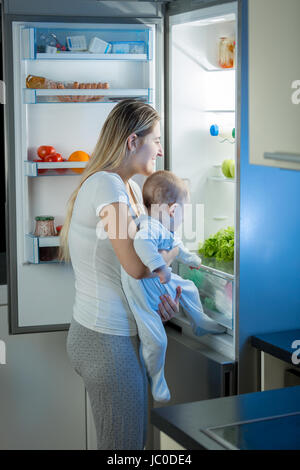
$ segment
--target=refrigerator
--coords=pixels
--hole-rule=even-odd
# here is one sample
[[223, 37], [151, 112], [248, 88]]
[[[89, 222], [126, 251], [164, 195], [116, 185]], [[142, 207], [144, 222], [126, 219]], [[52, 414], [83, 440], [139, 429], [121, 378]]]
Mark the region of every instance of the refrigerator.
[[[253, 48], [254, 29], [248, 31], [248, 1], [179, 0], [169, 1], [54, 1], [48, 6], [35, 1], [3, 0], [4, 68], [6, 89], [5, 132], [6, 137], [9, 316], [11, 334], [67, 330], [71, 319], [74, 299], [74, 277], [71, 265], [57, 262], [56, 256], [59, 239], [56, 235], [41, 237], [35, 235], [36, 216], [54, 216], [54, 228], [63, 223], [67, 200], [79, 181], [84, 162], [37, 162], [37, 149], [41, 146], [51, 146], [67, 160], [72, 153], [79, 151], [91, 154], [106, 116], [119, 100], [130, 97], [149, 103], [157, 109], [161, 116], [164, 161], [158, 169], [164, 168], [172, 171], [185, 180], [190, 189], [191, 201], [180, 235], [189, 249], [196, 252], [205, 240], [219, 231], [232, 226], [234, 233], [234, 257], [230, 261], [204, 257], [201, 269], [196, 272], [185, 266], [175, 262], [172, 269], [197, 285], [205, 312], [226, 328], [223, 335], [194, 336], [183, 310], [166, 326], [169, 341], [166, 362], [166, 375], [172, 398], [169, 404], [212, 398], [250, 391], [258, 387], [256, 363], [248, 343], [249, 335], [255, 332], [259, 313], [249, 312], [244, 299], [250, 295], [247, 286], [258, 287], [253, 280], [251, 260], [244, 255], [255, 248], [255, 238], [245, 225], [250, 205], [246, 195], [249, 181], [248, 164], [248, 134], [249, 118], [255, 122], [256, 100], [252, 99], [248, 110], [248, 39]], [[276, 166], [287, 168], [286, 177], [294, 181], [298, 176], [299, 163], [294, 159], [292, 168], [274, 158], [252, 164], [252, 174], [261, 170], [280, 171]], [[255, 0], [249, 1], [256, 15], [268, 15], [270, 0], [263, 7]], [[290, 323], [293, 327], [298, 321], [298, 299], [292, 297]], [[263, 269], [270, 271], [271, 260], [261, 256]], [[221, 170], [225, 159], [231, 162], [231, 172]], [[260, 325], [268, 332], [274, 327], [270, 321]], [[297, 2], [291, 0], [291, 14], [297, 12]], [[264, 308], [262, 295], [257, 312]]]

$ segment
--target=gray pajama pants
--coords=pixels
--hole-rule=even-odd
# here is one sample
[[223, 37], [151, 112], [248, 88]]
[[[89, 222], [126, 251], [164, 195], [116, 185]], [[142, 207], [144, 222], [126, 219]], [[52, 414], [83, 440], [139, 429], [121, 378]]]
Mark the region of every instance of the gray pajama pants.
[[82, 378], [90, 400], [97, 434], [97, 446], [99, 450], [141, 450], [145, 447], [147, 428], [147, 383], [146, 372], [139, 355], [140, 343], [138, 336], [122, 336], [103, 334], [84, 327], [77, 322], [73, 318], [70, 327], [67, 339], [67, 352], [73, 367]]

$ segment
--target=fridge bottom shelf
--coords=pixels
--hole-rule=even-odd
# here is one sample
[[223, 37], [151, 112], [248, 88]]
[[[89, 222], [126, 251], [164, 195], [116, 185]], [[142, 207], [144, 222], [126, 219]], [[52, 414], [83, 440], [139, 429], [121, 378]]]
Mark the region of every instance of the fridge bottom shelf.
[[[215, 312], [210, 310], [206, 308], [202, 308], [207, 316], [216, 321], [219, 325], [223, 326], [229, 330], [233, 330], [233, 318], [219, 312]], [[182, 308], [180, 308], [180, 312], [176, 318], [180, 320], [182, 324], [191, 328], [190, 323]]]
[[210, 310], [205, 307], [203, 309], [206, 314], [211, 318], [216, 321], [221, 325], [231, 330], [233, 330], [233, 318], [219, 312], [217, 312]]

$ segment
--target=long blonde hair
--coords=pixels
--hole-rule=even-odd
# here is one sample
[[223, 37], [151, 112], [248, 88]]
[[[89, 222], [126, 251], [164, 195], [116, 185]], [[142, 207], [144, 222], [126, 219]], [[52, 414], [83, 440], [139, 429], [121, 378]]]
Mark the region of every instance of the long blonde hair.
[[143, 137], [152, 131], [153, 127], [160, 119], [158, 113], [148, 104], [131, 99], [127, 99], [118, 103], [109, 114], [102, 128], [95, 148], [91, 158], [84, 170], [79, 185], [72, 194], [68, 202], [66, 218], [60, 234], [60, 241], [59, 260], [69, 261], [70, 257], [68, 245], [68, 237], [74, 204], [80, 189], [86, 179], [95, 173], [102, 170], [113, 170], [118, 168], [127, 154], [127, 139], [133, 132], [139, 137]]

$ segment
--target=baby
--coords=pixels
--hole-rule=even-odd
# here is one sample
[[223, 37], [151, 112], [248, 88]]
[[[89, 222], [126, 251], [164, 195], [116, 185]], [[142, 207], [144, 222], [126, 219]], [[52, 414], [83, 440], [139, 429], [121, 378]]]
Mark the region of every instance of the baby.
[[141, 344], [141, 352], [146, 368], [151, 387], [152, 394], [155, 400], [165, 402], [170, 400], [170, 393], [164, 375], [164, 367], [167, 344], [167, 338], [164, 327], [158, 312], [158, 305], [160, 301], [160, 295], [168, 294], [175, 299], [177, 285], [182, 287], [182, 293], [179, 301], [189, 320], [195, 335], [200, 336], [209, 333], [213, 334], [224, 333], [225, 329], [207, 316], [203, 311], [198, 290], [192, 281], [186, 280], [175, 274], [167, 266], [158, 250], [169, 250], [177, 246], [179, 250], [177, 260], [197, 269], [201, 264], [201, 259], [196, 255], [189, 252], [184, 246], [182, 241], [172, 233], [181, 225], [183, 217], [183, 205], [188, 202], [188, 191], [183, 181], [174, 174], [168, 171], [156, 171], [146, 181], [143, 188], [143, 196], [144, 204], [148, 214], [142, 215], [137, 219], [138, 229], [134, 241], [134, 247], [142, 262], [157, 276], [140, 280], [133, 279], [122, 269], [122, 283], [125, 294], [136, 321]]

